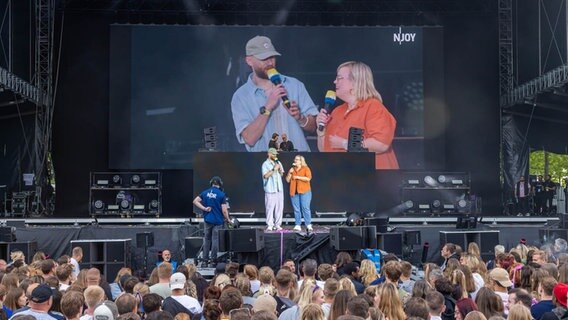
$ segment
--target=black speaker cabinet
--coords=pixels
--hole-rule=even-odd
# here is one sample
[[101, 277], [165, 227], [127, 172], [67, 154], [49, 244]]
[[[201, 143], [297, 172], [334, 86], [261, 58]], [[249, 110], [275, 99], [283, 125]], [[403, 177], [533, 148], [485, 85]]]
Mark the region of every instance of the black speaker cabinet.
[[461, 231], [440, 231], [440, 245], [442, 246], [446, 243], [453, 243], [460, 246], [465, 249], [471, 241], [477, 243], [484, 258], [494, 256], [494, 247], [500, 243], [499, 238], [499, 230], [471, 231], [467, 231], [463, 230]]
[[203, 237], [186, 237], [185, 240], [185, 258], [188, 259], [195, 259], [199, 253], [200, 250], [203, 244]]
[[400, 257], [402, 256], [403, 252], [403, 233], [395, 232], [390, 233], [377, 233], [378, 248], [389, 253], [392, 253]]
[[37, 251], [37, 241], [28, 241], [26, 242], [0, 242], [0, 258], [10, 262], [10, 254], [15, 251], [22, 251], [25, 257], [26, 263], [31, 263], [33, 256]]
[[376, 226], [372, 225], [373, 226], [368, 226], [334, 227], [330, 228], [330, 241], [331, 245], [335, 250], [342, 251], [350, 251], [364, 249], [372, 249], [377, 248]]
[[0, 227], [0, 242], [12, 242], [16, 241], [16, 237], [15, 233], [16, 229], [15, 227]]
[[153, 232], [143, 232], [141, 233], [137, 233], [136, 236], [136, 244], [137, 248], [149, 248], [154, 246], [154, 236]]
[[264, 248], [264, 235], [263, 230], [254, 228], [245, 228], [241, 229], [223, 229], [219, 230], [219, 251], [246, 252], [258, 252]]
[[364, 219], [365, 225], [370, 226], [376, 226], [378, 232], [382, 233], [386, 233], [388, 228], [389, 221], [389, 217], [369, 217], [371, 218], [366, 218]]

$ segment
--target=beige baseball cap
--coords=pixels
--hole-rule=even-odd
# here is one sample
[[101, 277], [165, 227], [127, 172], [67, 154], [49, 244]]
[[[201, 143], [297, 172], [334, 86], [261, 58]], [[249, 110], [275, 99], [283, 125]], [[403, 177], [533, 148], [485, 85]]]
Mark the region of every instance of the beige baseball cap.
[[271, 41], [268, 37], [264, 36], [256, 36], [249, 40], [246, 45], [246, 56], [253, 56], [258, 59], [263, 60], [275, 56], [280, 56], [281, 54], [277, 52]]

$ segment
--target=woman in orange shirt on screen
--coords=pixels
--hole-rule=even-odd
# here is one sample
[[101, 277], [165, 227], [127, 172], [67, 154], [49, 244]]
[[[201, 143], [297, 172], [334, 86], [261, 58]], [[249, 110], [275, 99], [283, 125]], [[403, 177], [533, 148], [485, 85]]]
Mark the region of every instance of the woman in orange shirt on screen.
[[286, 181], [290, 184], [290, 194], [292, 205], [294, 210], [295, 224], [294, 231], [301, 231], [301, 219], [303, 218], [308, 232], [314, 231], [311, 222], [311, 208], [310, 210], [312, 195], [310, 182], [312, 178], [312, 173], [306, 162], [304, 157], [298, 154], [294, 159], [293, 166], [289, 171], [286, 177]]
[[396, 120], [383, 104], [381, 97], [374, 85], [372, 72], [369, 66], [361, 62], [351, 61], [342, 64], [338, 67], [335, 81], [336, 89], [336, 94], [344, 103], [336, 108], [329, 114], [322, 108], [317, 117], [317, 123], [325, 124], [324, 130], [317, 129], [318, 141], [318, 150], [328, 152], [347, 152], [349, 128], [353, 127], [363, 129], [363, 138], [362, 146], [371, 152], [375, 152], [375, 169], [398, 169], [399, 167], [395, 153], [391, 146], [396, 126]]

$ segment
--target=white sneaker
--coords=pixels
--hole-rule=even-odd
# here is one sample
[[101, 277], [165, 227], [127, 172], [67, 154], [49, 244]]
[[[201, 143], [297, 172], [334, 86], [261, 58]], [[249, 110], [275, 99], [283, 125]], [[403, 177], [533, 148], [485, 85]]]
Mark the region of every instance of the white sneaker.
[[273, 228], [275, 227], [269, 226], [264, 230], [269, 231], [271, 231], [275, 229]]
[[283, 228], [279, 226], [277, 226], [273, 228], [275, 229], [273, 230], [279, 231], [283, 230]]
[[296, 225], [293, 229], [295, 231], [301, 231], [302, 230], [300, 225]]
[[311, 224], [310, 224], [308, 225], [307, 226], [307, 231], [309, 232], [313, 232], [313, 228]]

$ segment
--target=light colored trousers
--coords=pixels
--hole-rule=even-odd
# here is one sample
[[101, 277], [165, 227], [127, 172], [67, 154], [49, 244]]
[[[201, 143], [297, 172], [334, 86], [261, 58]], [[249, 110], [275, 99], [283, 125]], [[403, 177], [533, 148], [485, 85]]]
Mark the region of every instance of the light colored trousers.
[[284, 196], [283, 191], [273, 193], [265, 193], [266, 222], [268, 227], [272, 228], [273, 227], [280, 227], [282, 223], [284, 202]]

